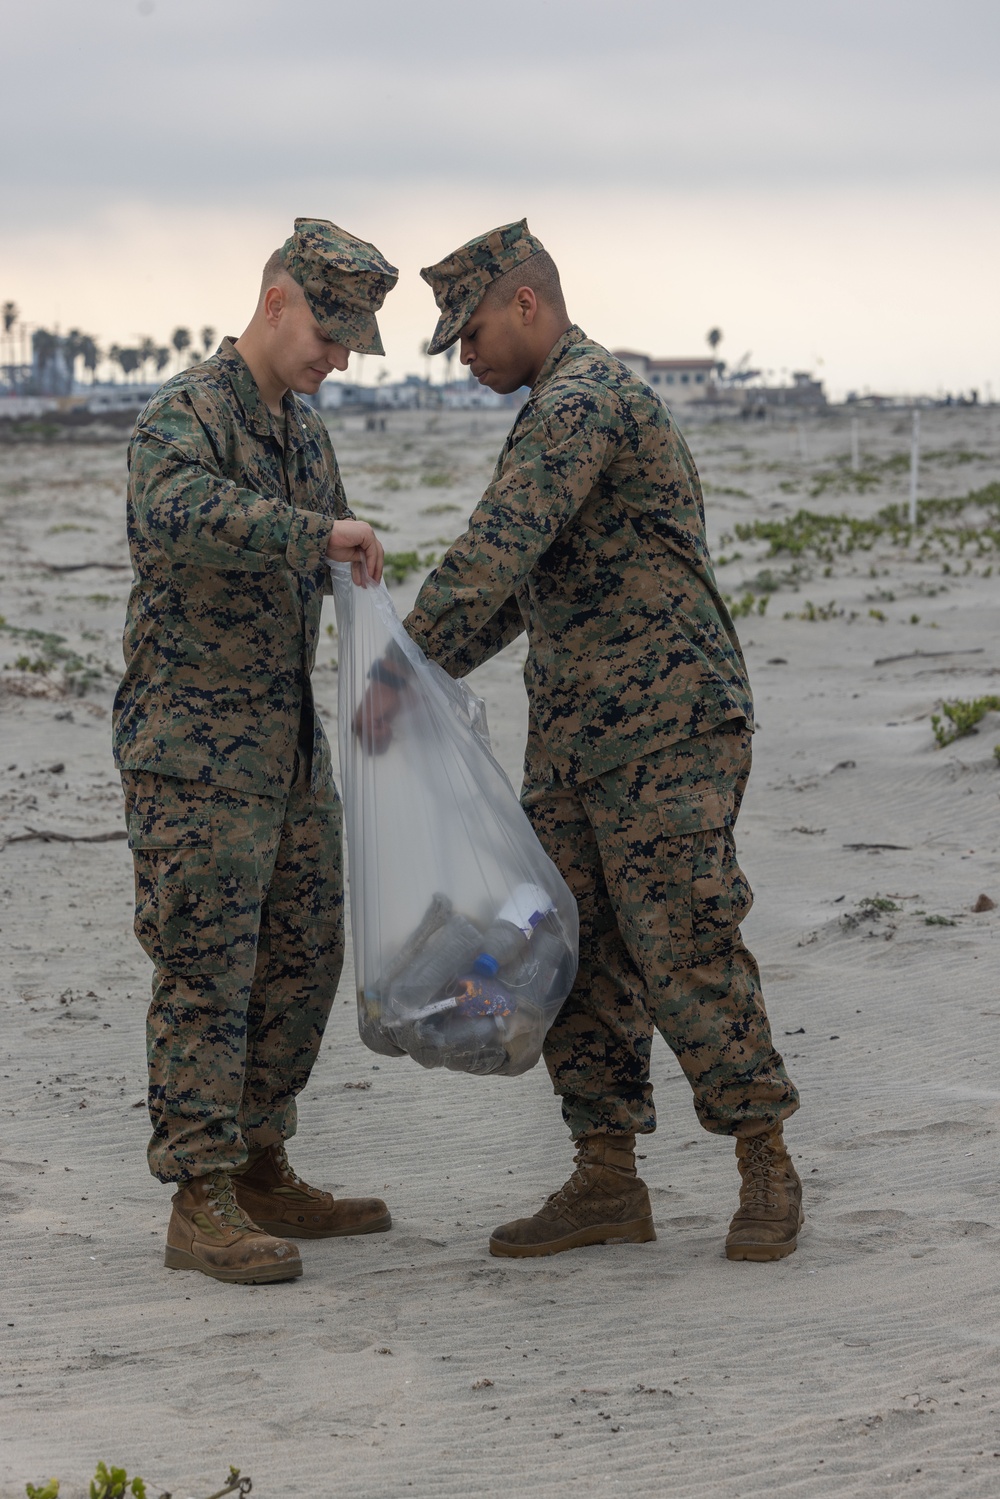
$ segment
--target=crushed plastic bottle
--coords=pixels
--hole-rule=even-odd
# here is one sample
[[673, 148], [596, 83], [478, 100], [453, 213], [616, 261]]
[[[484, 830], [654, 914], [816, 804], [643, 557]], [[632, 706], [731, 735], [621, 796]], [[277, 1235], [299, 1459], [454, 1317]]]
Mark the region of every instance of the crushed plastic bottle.
[[482, 944], [482, 932], [471, 921], [457, 913], [449, 916], [440, 927], [433, 931], [415, 957], [389, 985], [389, 999], [393, 1016], [404, 1020], [419, 1011], [429, 1002], [445, 996], [449, 987], [463, 974], [467, 972]]
[[554, 903], [544, 889], [535, 884], [523, 883], [516, 887], [511, 897], [502, 908], [482, 939], [482, 946], [473, 966], [474, 973], [491, 978], [503, 967], [524, 954], [538, 925], [555, 910]]
[[501, 1072], [511, 1076], [530, 1067], [537, 1059], [552, 1014], [572, 983], [576, 958], [548, 919], [555, 913], [551, 899], [539, 884], [519, 884], [486, 930], [454, 909], [451, 899], [440, 892], [434, 895], [423, 917], [393, 957], [373, 995], [358, 1007], [362, 1036], [370, 1046], [391, 1055], [403, 1050], [426, 1068], [443, 1067], [479, 1074]]

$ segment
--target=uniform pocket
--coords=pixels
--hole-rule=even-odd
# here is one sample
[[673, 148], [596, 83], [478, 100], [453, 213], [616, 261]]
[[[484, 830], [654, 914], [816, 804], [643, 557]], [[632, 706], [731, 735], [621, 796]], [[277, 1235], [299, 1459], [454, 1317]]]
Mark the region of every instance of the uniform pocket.
[[181, 818], [164, 819], [159, 825], [135, 810], [129, 822], [129, 841], [133, 854], [135, 877], [135, 933], [142, 947], [158, 968], [181, 976], [225, 972], [227, 961], [221, 894], [210, 819], [206, 811], [191, 809]]
[[673, 963], [678, 967], [695, 967], [729, 951], [752, 904], [751, 888], [737, 862], [732, 831], [733, 801], [729, 788], [703, 787], [696, 790], [681, 790], [658, 795], [656, 806], [664, 847], [667, 900], [664, 913]]

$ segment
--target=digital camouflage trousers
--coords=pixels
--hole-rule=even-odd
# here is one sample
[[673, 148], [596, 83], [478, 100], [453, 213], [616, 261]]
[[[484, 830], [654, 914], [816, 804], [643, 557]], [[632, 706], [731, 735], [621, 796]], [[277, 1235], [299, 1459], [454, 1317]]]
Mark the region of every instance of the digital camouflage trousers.
[[752, 892], [736, 858], [733, 830], [750, 769], [750, 736], [741, 721], [671, 745], [571, 789], [562, 783], [536, 744], [530, 740], [522, 802], [541, 841], [576, 896], [580, 914], [580, 964], [576, 983], [548, 1034], [543, 1053], [573, 1138], [595, 1131], [651, 1133], [656, 1124], [650, 1079], [650, 1052], [654, 1025], [674, 1052], [692, 1088], [697, 1116], [707, 1130], [722, 1134], [751, 1134], [794, 1113], [799, 1097], [773, 1045], [756, 962], [742, 941], [739, 926], [752, 904]]
[[289, 1138], [296, 1129], [296, 1097], [305, 1085], [317, 1056], [344, 962], [344, 930], [341, 803], [334, 785], [312, 791], [302, 762], [287, 797], [270, 798], [145, 772], [122, 771], [136, 888], [135, 931], [155, 970], [147, 1022], [150, 1115], [153, 1128], [148, 1155], [153, 1174], [167, 1183], [245, 1164], [248, 1152]]

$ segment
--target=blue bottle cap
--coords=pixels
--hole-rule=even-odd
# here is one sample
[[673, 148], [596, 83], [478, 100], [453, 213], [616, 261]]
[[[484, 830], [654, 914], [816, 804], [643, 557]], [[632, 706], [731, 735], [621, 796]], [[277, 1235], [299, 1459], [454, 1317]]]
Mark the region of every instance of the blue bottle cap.
[[495, 957], [491, 954], [484, 952], [477, 957], [473, 965], [473, 972], [481, 976], [494, 977], [497, 973], [500, 965]]

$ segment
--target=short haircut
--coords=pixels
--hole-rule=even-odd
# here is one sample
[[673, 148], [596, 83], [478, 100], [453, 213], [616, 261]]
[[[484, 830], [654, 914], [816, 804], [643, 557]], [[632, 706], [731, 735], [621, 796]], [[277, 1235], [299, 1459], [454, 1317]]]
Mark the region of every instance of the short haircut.
[[263, 269], [261, 287], [261, 295], [272, 286], [278, 283], [283, 275], [288, 275], [284, 262], [282, 249], [280, 248], [272, 252], [265, 264]]
[[537, 297], [560, 315], [566, 315], [566, 307], [558, 270], [552, 258], [547, 251], [541, 250], [490, 283], [483, 297], [483, 304], [491, 308], [509, 302], [520, 287], [529, 287], [535, 292]]

